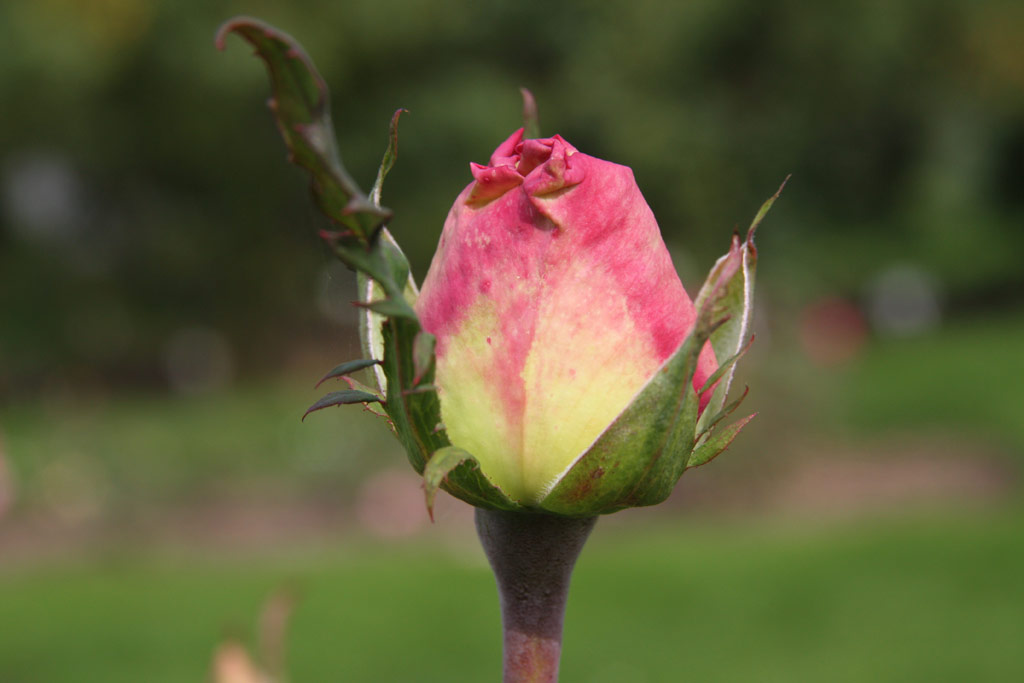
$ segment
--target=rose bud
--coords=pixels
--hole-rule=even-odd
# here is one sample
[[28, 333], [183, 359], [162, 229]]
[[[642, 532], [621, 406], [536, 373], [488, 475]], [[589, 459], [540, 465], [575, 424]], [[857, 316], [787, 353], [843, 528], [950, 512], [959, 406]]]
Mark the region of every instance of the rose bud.
[[[369, 358], [340, 365], [326, 376], [344, 378], [351, 390], [329, 394], [309, 410], [358, 401], [387, 419], [416, 469], [424, 475], [428, 510], [439, 487], [478, 507], [584, 517], [664, 501], [685, 469], [706, 463], [723, 451], [752, 416], [718, 427], [744, 398], [725, 405], [735, 361], [745, 352], [756, 262], [752, 233], [778, 194], [763, 205], [744, 242], [735, 234], [729, 252], [717, 262], [692, 303], [673, 268], [655, 220], [628, 168], [580, 153], [560, 137], [524, 140], [521, 129], [498, 147], [487, 166], [470, 165], [474, 179], [458, 197], [447, 218], [437, 251], [420, 292], [411, 281], [406, 260], [388, 231], [381, 229], [365, 248], [334, 239], [336, 254], [361, 272], [362, 338]], [[374, 366], [376, 390], [351, 378], [350, 372]]]
[[[762, 205], [744, 242], [735, 234], [729, 252], [717, 262], [692, 303], [678, 279], [653, 217], [628, 168], [580, 153], [559, 136], [527, 140], [519, 130], [498, 147], [487, 166], [471, 165], [474, 179], [452, 206], [422, 291], [417, 290], [406, 258], [385, 225], [393, 215], [380, 204], [382, 183], [396, 159], [398, 111], [392, 119], [388, 145], [372, 192], [364, 194], [343, 166], [334, 142], [327, 88], [308, 56], [292, 38], [255, 19], [235, 18], [220, 28], [218, 45], [233, 31], [252, 44], [267, 64], [273, 91], [270, 106], [293, 161], [309, 172], [314, 199], [334, 227], [321, 233], [339, 259], [358, 273], [364, 358], [340, 364], [321, 380], [340, 378], [349, 385], [316, 401], [306, 413], [337, 405], [360, 404], [386, 419], [424, 480], [428, 509], [439, 487], [480, 508], [584, 517], [664, 501], [685, 469], [704, 464], [724, 450], [751, 416], [720, 427], [740, 401], [725, 405], [735, 363], [746, 348], [757, 253], [751, 237], [778, 193]], [[536, 129], [536, 111], [529, 96], [523, 111], [529, 127]], [[361, 383], [352, 374], [372, 367], [375, 387]]]
[[[625, 408], [695, 327], [696, 311], [674, 269], [655, 220], [628, 168], [582, 154], [560, 137], [524, 140], [520, 129], [496, 149], [488, 166], [471, 165], [474, 181], [459, 195], [447, 218], [437, 250], [415, 306], [423, 328], [436, 336], [436, 383], [440, 395], [442, 420], [452, 443], [472, 454], [489, 480], [512, 499], [529, 506], [540, 505], [565, 474]], [[690, 382], [698, 392], [718, 366], [710, 343], [704, 344]], [[701, 394], [700, 409], [712, 398], [709, 389]]]

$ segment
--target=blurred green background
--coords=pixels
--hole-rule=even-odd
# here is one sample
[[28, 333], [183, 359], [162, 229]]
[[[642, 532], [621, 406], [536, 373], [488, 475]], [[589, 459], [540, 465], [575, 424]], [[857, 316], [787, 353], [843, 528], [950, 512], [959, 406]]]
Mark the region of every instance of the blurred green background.
[[603, 519], [577, 570], [567, 624], [564, 678], [571, 681], [1003, 681], [1024, 679], [1024, 521], [1020, 482], [1024, 453], [1024, 267], [1024, 5], [1014, 0], [654, 1], [353, 0], [345, 3], [181, 0], [11, 0], [0, 5], [0, 497], [0, 681], [204, 681], [216, 644], [229, 634], [251, 642], [260, 605], [283, 584], [298, 595], [287, 650], [294, 681], [496, 681], [500, 646], [496, 595], [464, 505], [446, 498], [430, 526], [415, 476], [381, 424], [355, 407], [298, 420], [322, 371], [357, 354], [353, 277], [325, 253], [303, 173], [288, 165], [268, 111], [265, 71], [239, 39], [217, 54], [211, 40], [218, 23], [239, 12], [265, 18], [302, 40], [332, 88], [340, 146], [349, 171], [367, 188], [374, 178], [392, 111], [404, 106], [397, 165], [384, 188], [393, 230], [422, 279], [446, 213], [469, 171], [520, 123], [519, 85], [536, 94], [544, 133], [560, 133], [583, 152], [632, 166], [689, 291], [788, 172], [794, 177], [759, 233], [757, 339], [739, 378], [752, 387], [746, 406], [761, 413], [723, 459], [686, 476], [667, 504]]

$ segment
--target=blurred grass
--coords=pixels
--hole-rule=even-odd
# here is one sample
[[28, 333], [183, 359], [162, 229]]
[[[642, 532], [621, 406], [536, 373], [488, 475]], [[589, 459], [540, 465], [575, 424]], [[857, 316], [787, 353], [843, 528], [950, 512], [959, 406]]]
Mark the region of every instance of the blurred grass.
[[108, 512], [220, 496], [227, 489], [241, 491], [273, 482], [273, 490], [285, 496], [299, 489], [306, 495], [329, 495], [336, 498], [349, 497], [367, 473], [386, 464], [401, 465], [404, 457], [383, 422], [356, 408], [328, 410], [300, 421], [304, 408], [329, 389], [313, 390], [314, 375], [302, 379], [287, 378], [247, 384], [213, 394], [177, 398], [162, 396], [118, 396], [110, 400], [60, 399], [13, 407], [0, 421], [19, 490], [20, 507], [31, 507], [51, 497], [52, 471], [71, 468], [72, 477], [105, 498], [99, 502]]
[[867, 347], [863, 356], [847, 368], [836, 387], [840, 397], [841, 417], [855, 429], [873, 433], [886, 430], [931, 429], [964, 433], [1011, 448], [1024, 455], [1024, 421], [1019, 378], [1024, 377], [1024, 357], [1019, 350], [1024, 336], [1024, 317], [983, 318], [979, 317], [955, 322], [934, 334], [877, 342]]
[[[1006, 681], [1024, 678], [1024, 612], [1024, 516], [1014, 509], [809, 528], [715, 522], [641, 524], [628, 514], [601, 523], [579, 566], [569, 606], [563, 672], [566, 681], [920, 681]], [[497, 602], [492, 580], [478, 553], [459, 555], [410, 543], [398, 548], [352, 539], [325, 553], [210, 560], [186, 554], [169, 559], [141, 554], [99, 557], [60, 567], [4, 571], [0, 581], [0, 680], [25, 683], [94, 680], [110, 683], [203, 680], [212, 649], [228, 626], [250, 625], [266, 595], [283, 581], [294, 581], [302, 594], [289, 639], [293, 681], [494, 681], [500, 659]]]

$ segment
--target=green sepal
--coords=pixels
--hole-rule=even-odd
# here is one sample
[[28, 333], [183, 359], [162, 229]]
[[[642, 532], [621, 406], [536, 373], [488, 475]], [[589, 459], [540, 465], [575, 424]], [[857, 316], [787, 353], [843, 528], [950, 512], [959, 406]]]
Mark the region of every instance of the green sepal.
[[718, 431], [710, 438], [694, 450], [687, 465], [686, 469], [702, 466], [721, 454], [732, 442], [736, 436], [757, 414], [754, 413]]
[[523, 509], [520, 505], [508, 498], [487, 479], [481, 471], [477, 460], [465, 450], [454, 446], [450, 446], [437, 450], [428, 460], [423, 473], [425, 494], [428, 512], [433, 520], [433, 504], [437, 489], [443, 488], [456, 497], [476, 506], [509, 511]]
[[[547, 511], [568, 516], [585, 516], [608, 513], [628, 507], [657, 504], [669, 496], [682, 473], [689, 467], [702, 465], [723, 451], [753, 415], [714, 433], [719, 421], [736, 409], [745, 396], [725, 406], [736, 363], [750, 347], [748, 337], [757, 254], [753, 239], [755, 231], [786, 184], [784, 180], [778, 191], [762, 205], [749, 229], [746, 241], [734, 235], [728, 253], [716, 262], [695, 301], [697, 313], [694, 330], [597, 440], [557, 479], [539, 505]], [[699, 397], [692, 384], [700, 352], [708, 341], [722, 363], [706, 381], [700, 392], [716, 387], [699, 419]]]
[[708, 436], [721, 421], [733, 413], [745, 399], [749, 392], [749, 387], [745, 387], [743, 392], [740, 397], [731, 402], [722, 409], [719, 413], [712, 417], [706, 427], [697, 432], [695, 442], [698, 447], [706, 440]]
[[539, 505], [547, 511], [568, 516], [589, 516], [617, 511], [623, 508], [656, 504], [668, 497], [685, 468], [694, 443], [699, 400], [692, 384], [700, 352], [712, 332], [725, 322], [712, 320], [713, 305], [706, 305], [699, 313], [694, 329], [677, 350], [660, 368], [628, 406], [556, 483]]
[[327, 373], [317, 382], [316, 387], [318, 387], [326, 381], [333, 378], [342, 377], [366, 368], [379, 364], [380, 361], [373, 359], [359, 359], [339, 364]]
[[408, 113], [408, 110], [402, 109], [398, 109], [393, 114], [389, 127], [388, 142], [378, 172], [376, 179], [369, 196], [372, 202], [378, 206], [380, 205], [383, 183], [388, 174], [393, 167], [397, 157], [398, 135], [398, 124], [401, 114]]
[[699, 309], [711, 300], [715, 300], [715, 311], [717, 316], [728, 316], [728, 321], [712, 335], [710, 341], [716, 357], [728, 369], [716, 378], [718, 384], [701, 417], [697, 431], [705, 431], [712, 416], [717, 415], [726, 401], [733, 377], [735, 364], [721, 361], [726, 358], [732, 360], [748, 345], [757, 259], [757, 251], [754, 241], [756, 230], [784, 188], [790, 176], [786, 177], [774, 195], [763, 203], [749, 227], [746, 239], [741, 242], [738, 234], [734, 234], [729, 251], [715, 263], [695, 300], [695, 306]]
[[425, 500], [429, 516], [433, 522], [433, 507], [436, 494], [438, 489], [449, 473], [464, 462], [472, 459], [471, 455], [463, 449], [452, 446], [447, 446], [436, 451], [427, 462], [423, 472]]
[[318, 400], [306, 410], [302, 417], [302, 420], [311, 413], [329, 407], [341, 405], [348, 405], [358, 403], [363, 403], [380, 402], [381, 398], [377, 395], [372, 393], [352, 389], [335, 392], [331, 392]]

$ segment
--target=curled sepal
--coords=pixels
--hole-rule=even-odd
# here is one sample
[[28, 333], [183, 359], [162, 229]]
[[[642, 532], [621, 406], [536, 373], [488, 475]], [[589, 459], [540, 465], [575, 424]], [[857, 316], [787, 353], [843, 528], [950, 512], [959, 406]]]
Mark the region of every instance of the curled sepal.
[[289, 159], [309, 172], [315, 201], [322, 212], [348, 232], [355, 240], [366, 246], [390, 216], [390, 212], [371, 201], [363, 194], [344, 168], [337, 150], [334, 131], [330, 116], [329, 93], [325, 82], [300, 44], [287, 34], [259, 20], [247, 17], [236, 17], [224, 23], [217, 32], [216, 41], [217, 49], [224, 49], [227, 35], [233, 32], [250, 43], [267, 67], [273, 94], [268, 103], [280, 132], [290, 152]]
[[302, 418], [303, 420], [311, 413], [329, 407], [341, 405], [348, 405], [358, 403], [365, 403], [380, 402], [381, 398], [375, 394], [363, 391], [350, 389], [336, 392], [331, 392], [320, 399], [307, 409]]
[[757, 414], [754, 413], [735, 422], [726, 427], [716, 431], [712, 437], [695, 449], [688, 462], [686, 469], [702, 466], [716, 457], [730, 445], [736, 436]]

